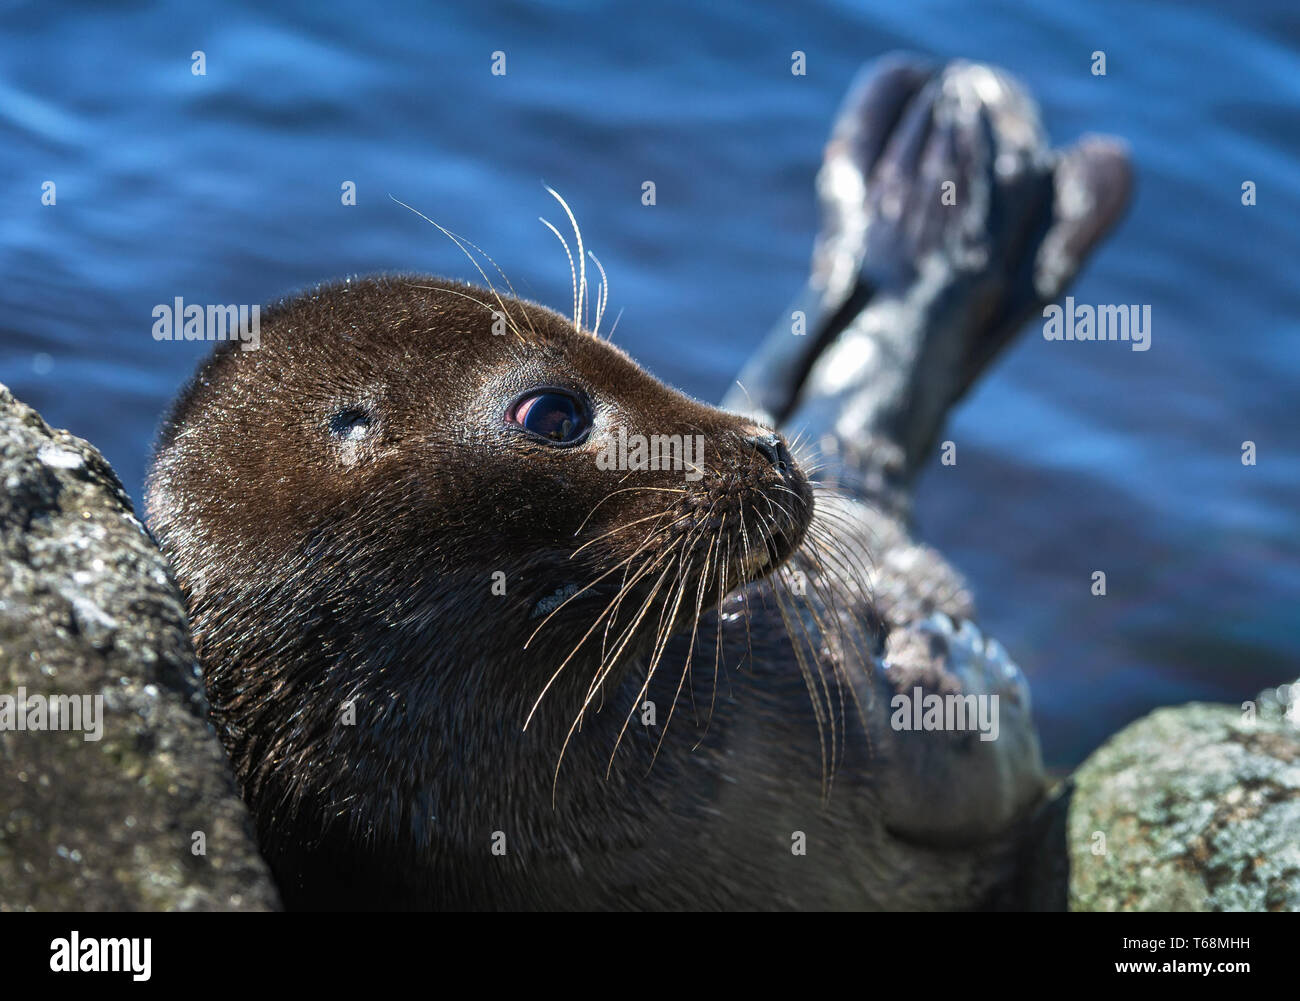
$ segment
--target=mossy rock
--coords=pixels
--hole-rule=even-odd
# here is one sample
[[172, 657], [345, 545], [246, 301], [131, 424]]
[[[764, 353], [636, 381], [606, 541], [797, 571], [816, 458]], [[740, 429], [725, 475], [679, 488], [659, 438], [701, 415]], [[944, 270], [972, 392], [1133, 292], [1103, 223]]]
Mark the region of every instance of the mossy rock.
[[[0, 731], [0, 910], [269, 909], [279, 902], [219, 742], [206, 721], [206, 707], [183, 604], [165, 560], [137, 519], [116, 475], [95, 449], [64, 431], [54, 431], [0, 385], [0, 697], [9, 697], [10, 725]], [[101, 739], [87, 741], [84, 730], [17, 730], [12, 724], [20, 688], [32, 696], [101, 699]], [[195, 854], [196, 831], [204, 835], [206, 854]]]

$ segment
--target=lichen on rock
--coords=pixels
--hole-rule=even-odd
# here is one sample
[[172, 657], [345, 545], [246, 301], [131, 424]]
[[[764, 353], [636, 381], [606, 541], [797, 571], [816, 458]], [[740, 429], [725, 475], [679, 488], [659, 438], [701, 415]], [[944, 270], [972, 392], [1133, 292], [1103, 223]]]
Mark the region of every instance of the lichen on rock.
[[1161, 709], [1130, 725], [1097, 750], [1075, 774], [1066, 832], [1070, 865], [1069, 905], [1072, 910], [1149, 911], [1300, 910], [1300, 685], [1270, 689], [1242, 707], [1197, 703]]
[[[251, 825], [218, 741], [209, 724], [182, 600], [162, 555], [138, 520], [117, 477], [95, 448], [64, 431], [55, 431], [0, 385], [0, 750], [0, 910], [268, 909], [278, 907], [278, 896], [253, 840]], [[50, 726], [37, 709], [60, 695], [70, 697], [87, 710], [80, 720], [65, 707], [65, 723], [80, 723], [80, 729], [30, 729], [16, 717], [31, 708], [33, 724]]]

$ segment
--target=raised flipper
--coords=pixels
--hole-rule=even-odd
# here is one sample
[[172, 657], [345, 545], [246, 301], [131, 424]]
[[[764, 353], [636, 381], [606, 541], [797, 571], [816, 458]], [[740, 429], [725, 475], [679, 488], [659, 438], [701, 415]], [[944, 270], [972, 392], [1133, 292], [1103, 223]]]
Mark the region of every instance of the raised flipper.
[[[721, 404], [724, 409], [749, 413], [772, 427], [785, 420], [816, 357], [870, 300], [873, 290], [860, 276], [866, 245], [864, 237], [866, 184], [907, 107], [936, 72], [936, 67], [915, 57], [899, 54], [883, 57], [862, 69], [842, 104], [826, 146], [817, 184], [821, 222], [809, 280], [746, 365]], [[794, 336], [792, 315], [805, 317], [805, 336]]]
[[1087, 137], [1065, 151], [1051, 150], [1029, 94], [1008, 75], [988, 66], [958, 61], [937, 72], [915, 57], [893, 56], [864, 71], [845, 103], [826, 149], [817, 185], [823, 221], [808, 282], [793, 305], [807, 316], [807, 336], [795, 336], [785, 316], [744, 370], [722, 406], [816, 435], [833, 434], [852, 445], [883, 437], [901, 448], [905, 482], [936, 436], [948, 411], [1028, 317], [1062, 294], [1094, 247], [1121, 215], [1132, 188], [1131, 174], [1122, 144], [1110, 138]]

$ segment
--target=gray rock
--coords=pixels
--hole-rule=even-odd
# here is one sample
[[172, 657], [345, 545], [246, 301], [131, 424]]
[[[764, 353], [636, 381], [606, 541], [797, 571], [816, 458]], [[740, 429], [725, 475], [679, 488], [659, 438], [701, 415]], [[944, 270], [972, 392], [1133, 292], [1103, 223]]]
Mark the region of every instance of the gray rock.
[[[0, 741], [0, 910], [268, 909], [278, 907], [278, 898], [218, 741], [206, 722], [202, 689], [182, 601], [163, 557], [140, 524], [115, 474], [95, 449], [64, 431], [54, 431], [0, 385]], [[19, 724], [54, 720], [52, 697], [71, 696], [83, 711], [81, 730], [17, 728]], [[206, 854], [193, 853], [196, 831], [206, 838]], [[72, 700], [57, 705], [75, 725]], [[100, 740], [93, 738], [92, 721], [102, 725]]]
[[1125, 728], [1093, 754], [1073, 776], [1073, 796], [1063, 795], [1057, 806], [1068, 810], [1064, 847], [1070, 857], [1068, 903], [1071, 910], [1142, 911], [1300, 910], [1300, 697], [1300, 683], [1263, 693], [1253, 704], [1253, 715], [1241, 707], [1195, 703], [1157, 711]]

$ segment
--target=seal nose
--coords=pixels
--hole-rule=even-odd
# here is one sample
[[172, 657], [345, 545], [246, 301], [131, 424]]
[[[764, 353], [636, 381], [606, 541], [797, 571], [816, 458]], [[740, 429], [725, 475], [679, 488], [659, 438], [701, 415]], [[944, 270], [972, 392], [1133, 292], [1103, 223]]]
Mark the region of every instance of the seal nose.
[[745, 436], [745, 441], [768, 460], [782, 476], [788, 475], [793, 469], [793, 460], [781, 436], [772, 432], [760, 432]]

